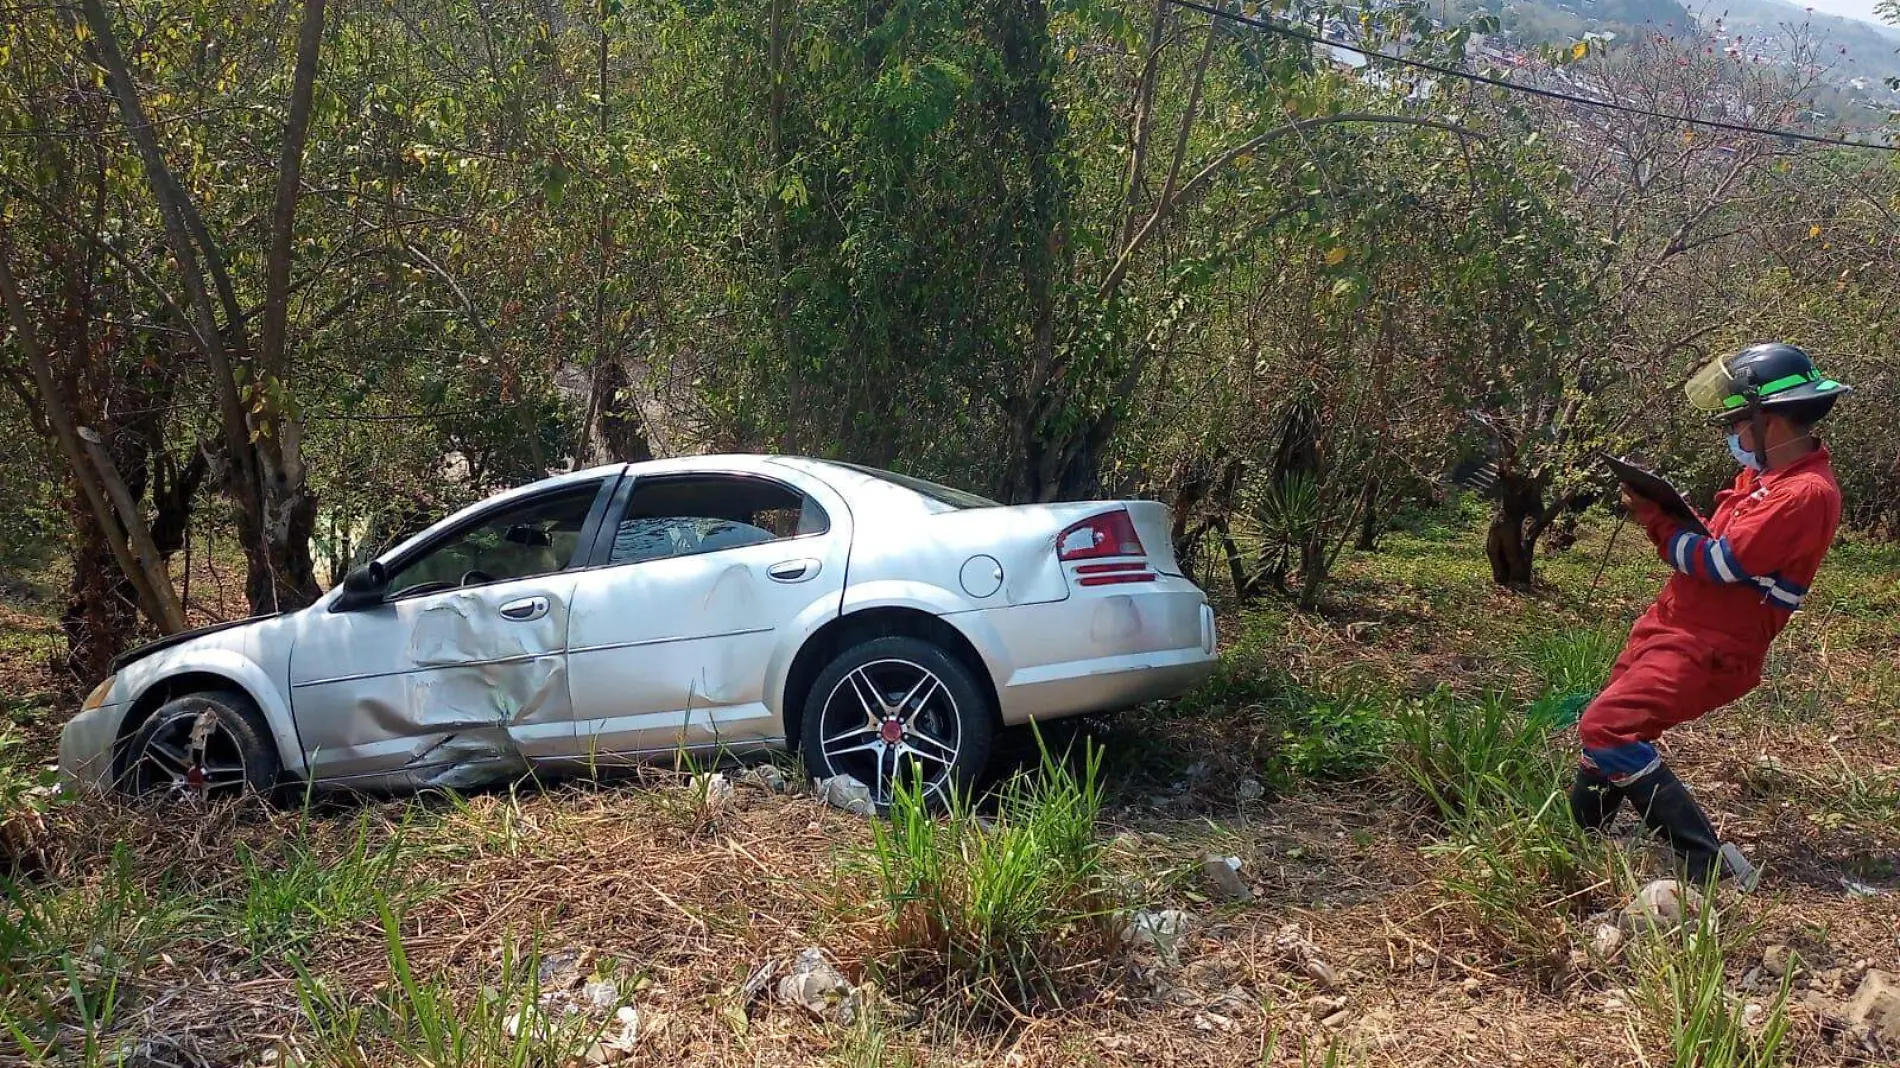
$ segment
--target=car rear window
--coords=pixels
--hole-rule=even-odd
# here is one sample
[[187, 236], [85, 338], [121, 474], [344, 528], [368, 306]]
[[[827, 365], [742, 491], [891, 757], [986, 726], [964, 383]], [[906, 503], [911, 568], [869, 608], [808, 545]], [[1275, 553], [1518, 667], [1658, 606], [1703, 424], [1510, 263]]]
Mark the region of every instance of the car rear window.
[[918, 478], [871, 467], [836, 461], [827, 461], [835, 465], [901, 487], [951, 509], [968, 509], [1000, 507], [1000, 502]]

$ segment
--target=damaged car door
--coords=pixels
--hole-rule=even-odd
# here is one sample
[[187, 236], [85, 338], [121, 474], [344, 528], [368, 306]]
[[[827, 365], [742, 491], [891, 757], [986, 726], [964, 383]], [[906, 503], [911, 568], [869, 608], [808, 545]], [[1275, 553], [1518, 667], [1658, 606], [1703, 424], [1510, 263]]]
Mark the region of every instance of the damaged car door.
[[313, 778], [362, 786], [468, 786], [525, 772], [533, 762], [569, 752], [575, 735], [565, 663], [565, 645], [576, 579], [617, 479], [591, 478], [488, 508], [384, 564], [387, 585], [364, 605], [314, 612], [293, 648], [290, 669], [293, 715]]
[[578, 720], [577, 759], [597, 765], [685, 747], [746, 747], [782, 738], [775, 696], [764, 691], [772, 657], [789, 655], [788, 636], [808, 633], [840, 612], [850, 540], [850, 513], [837, 493], [813, 478], [794, 485], [795, 474], [698, 473], [640, 475], [624, 486], [596, 545], [596, 568], [588, 572], [576, 593], [569, 644], [570, 679]]

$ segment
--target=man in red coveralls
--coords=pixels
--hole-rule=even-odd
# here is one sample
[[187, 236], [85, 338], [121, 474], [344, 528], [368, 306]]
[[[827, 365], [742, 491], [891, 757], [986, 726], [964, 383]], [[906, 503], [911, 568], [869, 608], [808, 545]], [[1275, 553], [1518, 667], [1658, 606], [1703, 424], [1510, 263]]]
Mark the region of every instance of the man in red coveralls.
[[1849, 387], [1822, 376], [1801, 348], [1768, 342], [1710, 362], [1687, 386], [1692, 405], [1711, 413], [1710, 423], [1728, 428], [1729, 448], [1743, 468], [1732, 486], [1717, 495], [1706, 537], [1689, 531], [1651, 502], [1626, 490], [1623, 498], [1674, 573], [1652, 607], [1637, 621], [1604, 689], [1584, 711], [1579, 725], [1583, 757], [1569, 798], [1573, 815], [1584, 828], [1605, 831], [1627, 798], [1650, 830], [1666, 838], [1693, 880], [1735, 876], [1752, 885], [1754, 871], [1734, 846], [1721, 844], [1709, 820], [1652, 744], [1665, 730], [1736, 700], [1759, 684], [1765, 652], [1806, 594], [1833, 536], [1843, 507], [1826, 449], [1812, 431]]

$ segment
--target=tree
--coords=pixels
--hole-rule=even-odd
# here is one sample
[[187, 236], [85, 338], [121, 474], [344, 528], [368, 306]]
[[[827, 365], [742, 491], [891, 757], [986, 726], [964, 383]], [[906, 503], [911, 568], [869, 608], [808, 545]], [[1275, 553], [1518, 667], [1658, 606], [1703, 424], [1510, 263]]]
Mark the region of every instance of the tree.
[[318, 593], [309, 548], [316, 506], [301, 454], [303, 429], [290, 392], [288, 350], [288, 291], [297, 203], [324, 24], [325, 0], [305, 0], [296, 43], [292, 81], [281, 136], [262, 273], [263, 304], [258, 311], [258, 345], [253, 351], [249, 312], [241, 305], [224, 245], [212, 238], [193, 196], [173, 173], [102, 0], [80, 0], [96, 63], [101, 67], [141, 163], [185, 299], [183, 323], [205, 359], [223, 430], [223, 487], [236, 505], [240, 540], [249, 564], [247, 591], [254, 611], [280, 611], [307, 605]]

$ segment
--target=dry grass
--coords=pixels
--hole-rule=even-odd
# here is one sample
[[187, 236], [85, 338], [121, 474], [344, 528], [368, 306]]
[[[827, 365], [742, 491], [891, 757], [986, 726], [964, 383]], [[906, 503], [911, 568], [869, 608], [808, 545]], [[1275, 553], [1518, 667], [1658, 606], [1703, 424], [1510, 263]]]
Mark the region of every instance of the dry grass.
[[[1273, 711], [1239, 688], [1220, 701], [1152, 711], [1114, 730], [1102, 824], [1106, 875], [1135, 906], [1184, 908], [1196, 918], [1174, 961], [1108, 947], [1064, 959], [1063, 1004], [1000, 1014], [939, 985], [914, 989], [887, 971], [887, 914], [873, 881], [857, 877], [872, 836], [863, 819], [742, 784], [732, 803], [709, 813], [677, 775], [612, 786], [573, 785], [445, 799], [333, 801], [303, 813], [243, 806], [206, 813], [94, 803], [56, 811], [54, 872], [13, 887], [0, 932], [0, 1004], [17, 1016], [38, 1005], [68, 1025], [62, 1037], [78, 1049], [76, 1023], [109, 1007], [95, 1064], [130, 1036], [160, 1038], [209, 1064], [254, 1063], [277, 1047], [325, 1059], [300, 993], [299, 969], [351, 1006], [384, 1005], [399, 993], [378, 905], [387, 903], [414, 976], [472, 1018], [509, 959], [580, 949], [617, 978], [644, 1021], [633, 1063], [680, 1065], [1206, 1065], [1327, 1063], [1379, 1065], [1581, 1065], [1667, 1063], [1667, 1037], [1636, 1000], [1613, 993], [1638, 984], [1627, 963], [1526, 962], [1454, 886], [1442, 822], [1395, 767], [1338, 785], [1291, 781], [1270, 801], [1237, 801], [1237, 784], [1276, 748]], [[1900, 760], [1893, 719], [1899, 625], [1884, 592], [1890, 560], [1867, 553], [1831, 573], [1777, 655], [1777, 686], [1669, 736], [1669, 757], [1706, 800], [1719, 826], [1770, 868], [1763, 893], [1724, 901], [1727, 959], [1714, 962], [1734, 986], [1771, 941], [1797, 945], [1826, 995], [1839, 997], [1862, 962], [1900, 970], [1900, 834], [1892, 801]], [[1594, 603], [1584, 601], [1604, 531], [1588, 531], [1576, 550], [1548, 562], [1551, 588], [1530, 598], [1491, 592], [1466, 534], [1389, 538], [1384, 553], [1347, 562], [1339, 607], [1320, 617], [1261, 610], [1226, 625], [1239, 657], [1262, 658], [1299, 686], [1324, 687], [1351, 665], [1356, 685], [1400, 694], [1447, 682], [1465, 696], [1500, 687], [1528, 700], [1541, 684], [1526, 674], [1521, 635], [1633, 615], [1661, 567], [1637, 558], [1611, 567]], [[741, 989], [758, 965], [822, 945], [848, 978], [882, 988], [864, 1022], [842, 1027]], [[1609, 869], [1575, 901], [1554, 887], [1531, 887], [1522, 918], [1561, 946], [1588, 942], [1587, 912], [1614, 904], [1650, 861], [1639, 851], [1631, 875]], [[1841, 1065], [1849, 1053], [1796, 994], [1786, 1065]], [[1197, 870], [1206, 851], [1239, 856], [1257, 897], [1244, 905], [1211, 900]], [[1276, 942], [1295, 923], [1341, 977], [1327, 990]], [[420, 1063], [372, 1035], [370, 1063]], [[26, 1061], [20, 1042], [0, 1028], [0, 1065]], [[45, 624], [10, 615], [0, 622], [14, 635]], [[17, 656], [0, 665], [16, 688], [27, 670]], [[271, 946], [246, 941], [245, 930], [279, 932]], [[23, 902], [43, 924], [21, 936]], [[1855, 897], [1842, 878], [1886, 892]], [[349, 896], [296, 886], [358, 886]]]

